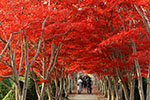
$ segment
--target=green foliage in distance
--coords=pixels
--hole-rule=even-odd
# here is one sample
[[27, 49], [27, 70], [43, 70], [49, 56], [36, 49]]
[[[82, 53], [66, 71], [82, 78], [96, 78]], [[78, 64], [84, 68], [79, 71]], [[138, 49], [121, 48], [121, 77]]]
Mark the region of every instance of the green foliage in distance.
[[[2, 100], [9, 91], [10, 90], [3, 85], [2, 84], [1, 82], [0, 85], [0, 100]], [[9, 86], [12, 87], [11, 82], [9, 79], [3, 79], [2, 81]]]

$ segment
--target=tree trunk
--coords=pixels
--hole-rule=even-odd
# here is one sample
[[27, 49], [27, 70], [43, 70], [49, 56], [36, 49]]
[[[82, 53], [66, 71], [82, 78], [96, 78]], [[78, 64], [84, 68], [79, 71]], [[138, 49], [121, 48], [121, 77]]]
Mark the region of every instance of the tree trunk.
[[69, 79], [68, 84], [69, 87], [68, 92], [71, 93], [72, 93], [72, 88], [73, 90], [72, 84], [73, 86], [73, 80], [71, 79]]
[[108, 85], [107, 87], [107, 82], [108, 81], [104, 80], [104, 86], [105, 84], [104, 93], [104, 97], [107, 97], [108, 94], [107, 93]]
[[112, 78], [114, 82], [114, 87], [116, 96], [115, 100], [119, 100], [118, 88], [116, 87], [118, 87], [117, 84], [118, 84], [115, 78], [112, 76]]
[[104, 86], [103, 88], [104, 83], [103, 80], [99, 80], [98, 83], [98, 90], [100, 90], [103, 94], [104, 90], [103, 92]]
[[147, 79], [147, 91], [146, 96], [146, 100], [150, 100], [150, 64], [149, 67]]
[[15, 86], [15, 96], [16, 100], [21, 100], [20, 88], [16, 85]]
[[132, 79], [130, 83], [131, 83], [130, 86], [130, 100], [134, 100], [134, 96], [135, 88], [135, 79]]
[[53, 100], [53, 96], [52, 91], [53, 93], [51, 86], [49, 85], [47, 89], [48, 99], [49, 100]]
[[40, 92], [40, 89], [37, 83], [35, 82], [37, 81], [34, 81], [35, 85], [36, 93], [38, 97], [38, 100], [44, 100], [45, 88], [46, 90], [47, 84], [46, 83], [42, 83], [42, 87]]
[[128, 100], [129, 100], [128, 92], [127, 87], [124, 82], [121, 82], [122, 87], [125, 95], [125, 99]]
[[122, 86], [119, 86], [119, 90], [118, 94], [119, 96], [119, 100], [122, 100], [122, 93], [123, 95], [122, 90]]
[[136, 60], [135, 59], [136, 71], [137, 69], [138, 82], [138, 87], [140, 98], [140, 100], [145, 100], [143, 88], [142, 78], [141, 74], [141, 70], [139, 64], [140, 63]]
[[70, 93], [72, 92], [71, 89], [71, 80], [69, 75], [68, 78], [68, 83], [67, 81], [68, 87], [68, 91], [66, 92]]
[[66, 79], [64, 79], [63, 89], [65, 94], [65, 98], [68, 98], [69, 88], [70, 88], [69, 84], [69, 80], [70, 81], [68, 77], [70, 76], [66, 77]]
[[40, 94], [38, 96], [38, 100], [44, 100], [45, 90], [47, 86], [45, 82], [44, 84], [43, 82]]
[[56, 99], [58, 95], [59, 87], [58, 85], [60, 84], [58, 79], [56, 77], [55, 82], [55, 86], [56, 90], [55, 95], [55, 99]]
[[111, 86], [111, 100], [115, 100], [114, 90]]
[[103, 81], [101, 86], [101, 84], [100, 82], [103, 80], [98, 80], [98, 87], [97, 87], [99, 91], [100, 89], [103, 93], [103, 89], [104, 87], [102, 85], [103, 85]]
[[60, 90], [56, 93], [58, 93], [56, 99], [57, 100], [62, 100], [63, 87], [63, 79], [61, 77], [60, 81], [60, 85], [58, 90]]
[[129, 100], [129, 97], [127, 87], [123, 80], [122, 75], [119, 74], [121, 73], [119, 69], [117, 71], [116, 69], [118, 80], [119, 78], [119, 83], [120, 83], [123, 89], [125, 97], [125, 100]]
[[110, 77], [108, 76], [106, 76], [106, 77], [108, 81], [108, 87], [110, 91], [111, 96], [111, 100], [115, 100], [114, 94], [114, 90], [112, 86]]
[[108, 87], [107, 92], [107, 100], [111, 100], [111, 98], [110, 89]]
[[[143, 85], [142, 80], [141, 71], [139, 63], [137, 59], [134, 59], [136, 70], [138, 78], [138, 87], [140, 98], [140, 100], [145, 100], [143, 89]], [[136, 45], [134, 41], [132, 41], [133, 54], [134, 53], [136, 53]]]
[[75, 79], [71, 79], [70, 82], [71, 84], [70, 85], [71, 89], [70, 87], [71, 91], [70, 89], [71, 92], [74, 90], [76, 82]]
[[68, 80], [67, 78], [64, 78], [63, 85], [63, 90], [65, 95], [63, 96], [67, 97], [68, 93], [68, 85], [67, 87], [68, 83], [67, 84]]

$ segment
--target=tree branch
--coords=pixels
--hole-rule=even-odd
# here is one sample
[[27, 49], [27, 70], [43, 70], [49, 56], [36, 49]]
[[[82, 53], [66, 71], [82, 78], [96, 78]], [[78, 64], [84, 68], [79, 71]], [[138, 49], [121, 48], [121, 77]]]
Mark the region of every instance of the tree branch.
[[0, 81], [1, 84], [2, 82], [2, 86], [3, 85], [7, 88], [14, 91], [16, 90], [12, 88], [6, 84], [2, 81]]
[[3, 54], [8, 47], [9, 44], [11, 39], [12, 39], [13, 34], [11, 34], [8, 41], [7, 42], [4, 49], [3, 50], [0, 55], [0, 59], [1, 59]]

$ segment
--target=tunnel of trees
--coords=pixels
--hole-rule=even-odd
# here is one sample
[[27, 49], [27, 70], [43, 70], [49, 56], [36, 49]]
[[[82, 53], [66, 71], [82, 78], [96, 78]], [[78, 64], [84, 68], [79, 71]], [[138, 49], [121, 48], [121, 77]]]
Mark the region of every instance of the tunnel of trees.
[[1, 0], [0, 5], [0, 72], [0, 99], [7, 100], [35, 100], [35, 98], [38, 100], [63, 100], [63, 98], [67, 98], [69, 93], [73, 90], [76, 83], [77, 72], [84, 71], [93, 74], [97, 77], [95, 81], [97, 88], [110, 100], [150, 100], [150, 19], [150, 0]]

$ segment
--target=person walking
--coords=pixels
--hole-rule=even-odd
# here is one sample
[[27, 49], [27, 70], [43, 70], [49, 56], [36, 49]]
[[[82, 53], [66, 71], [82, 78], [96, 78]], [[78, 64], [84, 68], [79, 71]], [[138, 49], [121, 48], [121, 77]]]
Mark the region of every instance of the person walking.
[[86, 88], [87, 86], [87, 81], [86, 83], [87, 78], [86, 75], [84, 75], [82, 80], [83, 82], [82, 81], [83, 85], [83, 88]]
[[82, 77], [80, 76], [77, 82], [77, 88], [78, 94], [81, 94], [82, 90], [82, 84], [83, 80], [82, 82]]
[[92, 85], [93, 83], [91, 77], [88, 76], [87, 79], [87, 93], [90, 93], [91, 95], [92, 91]]

